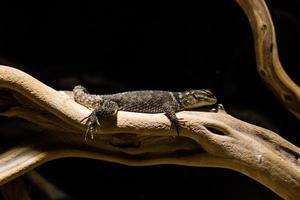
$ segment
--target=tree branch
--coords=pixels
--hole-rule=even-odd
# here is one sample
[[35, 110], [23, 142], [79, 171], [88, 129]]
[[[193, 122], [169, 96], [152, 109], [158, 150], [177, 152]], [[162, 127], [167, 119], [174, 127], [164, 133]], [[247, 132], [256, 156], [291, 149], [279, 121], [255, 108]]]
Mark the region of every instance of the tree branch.
[[274, 26], [268, 9], [266, 4], [264, 0], [235, 0], [239, 4], [246, 14], [250, 23], [253, 34], [254, 39], [257, 67], [258, 72], [261, 77], [272, 91], [277, 97], [283, 105], [299, 119], [300, 119], [300, 88], [288, 75], [283, 68], [279, 59]]
[[105, 120], [97, 131], [96, 138], [85, 143], [83, 135], [87, 127], [79, 121], [88, 115], [91, 111], [74, 102], [70, 92], [58, 92], [43, 84], [27, 74], [16, 69], [0, 65], [0, 88], [6, 90], [0, 98], [12, 98], [13, 104], [7, 104], [3, 100], [1, 107], [6, 109], [0, 114], [11, 117], [20, 117], [37, 124], [45, 130], [42, 136], [31, 139], [26, 142], [6, 149], [0, 156], [0, 183], [3, 184], [27, 172], [37, 166], [51, 160], [64, 157], [84, 157], [109, 161], [130, 165], [141, 166], [163, 164], [172, 164], [192, 166], [221, 167], [235, 170], [256, 180], [268, 187], [285, 199], [296, 199], [300, 194], [300, 149], [271, 131], [241, 121], [229, 115], [220, 107], [217, 112], [181, 112], [177, 114], [179, 118], [183, 118], [185, 123], [180, 130], [180, 136], [176, 137], [176, 132], [172, 127], [167, 117], [162, 114], [148, 114], [124, 112], [119, 111], [115, 118]]

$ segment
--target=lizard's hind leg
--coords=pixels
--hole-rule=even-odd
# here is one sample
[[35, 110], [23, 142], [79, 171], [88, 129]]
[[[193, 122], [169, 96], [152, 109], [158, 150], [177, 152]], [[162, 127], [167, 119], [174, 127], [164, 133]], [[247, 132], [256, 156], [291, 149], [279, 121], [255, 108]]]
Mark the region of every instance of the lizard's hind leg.
[[86, 119], [87, 119], [86, 123], [88, 126], [87, 130], [85, 134], [85, 140], [87, 140], [88, 133], [89, 135], [90, 133], [91, 139], [94, 139], [94, 133], [96, 129], [96, 125], [98, 124], [99, 126], [101, 125], [99, 120], [104, 119], [102, 118], [110, 117], [116, 114], [118, 110], [118, 105], [116, 102], [107, 100], [105, 101], [104, 101], [103, 105], [99, 106], [95, 109], [94, 109], [90, 115], [81, 120], [82, 121]]

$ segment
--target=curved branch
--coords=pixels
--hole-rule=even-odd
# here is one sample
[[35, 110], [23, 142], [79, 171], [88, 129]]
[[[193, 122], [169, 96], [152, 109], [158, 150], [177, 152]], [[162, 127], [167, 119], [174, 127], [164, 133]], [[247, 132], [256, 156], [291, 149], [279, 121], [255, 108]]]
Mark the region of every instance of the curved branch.
[[261, 77], [277, 97], [283, 105], [299, 119], [300, 119], [300, 88], [287, 74], [283, 68], [279, 59], [274, 26], [268, 9], [266, 4], [264, 0], [235, 0], [242, 8], [246, 14], [250, 23], [254, 37], [256, 58], [257, 65], [257, 69]]
[[80, 124], [80, 120], [89, 114], [89, 110], [74, 102], [70, 97], [71, 93], [58, 92], [41, 83], [25, 73], [10, 67], [0, 66], [0, 86], [13, 94], [5, 98], [14, 98], [19, 103], [10, 105], [1, 115], [21, 117], [39, 125], [44, 128], [43, 137], [33, 139], [5, 150], [0, 156], [0, 184], [7, 182], [27, 172], [38, 165], [54, 159], [65, 157], [85, 157], [115, 162], [124, 164], [141, 166], [163, 164], [173, 164], [193, 166], [219, 167], [232, 169], [242, 173], [258, 181], [271, 189], [285, 199], [295, 199], [300, 196], [300, 149], [271, 131], [241, 121], [225, 113], [221, 106], [218, 112], [178, 112], [178, 117], [186, 120], [180, 131], [180, 136], [176, 137], [177, 133], [172, 127], [167, 117], [162, 114], [148, 114], [124, 112], [118, 112], [116, 118], [106, 120], [98, 130], [95, 139], [86, 143], [83, 136], [86, 128], [84, 124]]
[[[48, 112], [53, 113], [57, 117], [65, 122], [69, 125], [75, 128], [80, 128], [79, 118], [80, 120], [89, 113], [88, 109], [82, 106], [78, 106], [71, 98], [63, 93], [58, 92], [37, 80], [31, 76], [17, 69], [6, 66], [0, 65], [0, 87], [9, 89], [25, 97], [25, 98], [21, 97], [20, 101], [26, 101], [27, 99], [31, 101]], [[24, 103], [26, 102], [19, 102]]]

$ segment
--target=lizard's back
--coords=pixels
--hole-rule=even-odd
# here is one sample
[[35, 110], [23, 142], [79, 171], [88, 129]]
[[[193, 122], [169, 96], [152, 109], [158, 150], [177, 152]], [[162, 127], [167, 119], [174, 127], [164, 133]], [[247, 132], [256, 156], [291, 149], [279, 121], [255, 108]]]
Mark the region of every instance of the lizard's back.
[[167, 104], [173, 107], [174, 110], [178, 110], [179, 106], [172, 92], [156, 90], [146, 90], [125, 92], [113, 94], [103, 95], [95, 95], [89, 94], [87, 90], [82, 86], [78, 85], [73, 89], [75, 101], [91, 109], [95, 109], [102, 106], [105, 101], [112, 101], [118, 104], [118, 110], [125, 111], [135, 112], [154, 113], [159, 113], [164, 112], [163, 107], [164, 104]]
[[153, 113], [158, 113], [163, 112], [162, 106], [164, 103], [168, 103], [174, 105], [176, 108], [176, 103], [174, 100], [174, 98], [171, 93], [167, 91], [152, 90], [150, 91], [133, 91], [120, 93], [109, 95], [98, 95], [101, 97], [105, 100], [109, 100], [113, 101], [117, 103], [119, 107], [119, 110], [126, 111], [136, 112]]

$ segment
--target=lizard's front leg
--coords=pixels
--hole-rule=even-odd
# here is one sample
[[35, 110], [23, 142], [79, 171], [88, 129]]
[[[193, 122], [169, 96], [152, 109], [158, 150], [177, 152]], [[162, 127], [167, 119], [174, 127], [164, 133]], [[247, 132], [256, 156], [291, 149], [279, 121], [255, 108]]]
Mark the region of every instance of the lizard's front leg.
[[100, 127], [100, 122], [98, 121], [104, 118], [109, 117], [110, 117], [116, 114], [118, 110], [118, 105], [116, 102], [108, 100], [105, 100], [102, 105], [95, 108], [89, 116], [83, 119], [83, 120], [87, 119], [87, 121], [86, 123], [88, 126], [85, 136], [85, 140], [87, 140], [87, 136], [90, 132], [91, 136], [91, 139], [94, 139], [94, 134], [96, 127], [97, 123]]
[[163, 109], [163, 110], [166, 116], [168, 117], [172, 124], [173, 125], [175, 126], [178, 137], [179, 135], [179, 130], [180, 122], [176, 115], [175, 108], [174, 110], [173, 106], [168, 103], [166, 103], [162, 105]]

